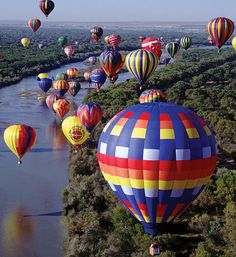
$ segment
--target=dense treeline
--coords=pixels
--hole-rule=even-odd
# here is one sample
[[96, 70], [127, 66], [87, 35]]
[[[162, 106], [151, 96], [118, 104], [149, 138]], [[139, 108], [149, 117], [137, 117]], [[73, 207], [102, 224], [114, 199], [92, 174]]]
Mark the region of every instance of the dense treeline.
[[97, 141], [100, 134], [107, 121], [115, 114], [127, 106], [138, 103], [139, 94], [146, 88], [161, 88], [167, 91], [169, 100], [183, 105], [195, 111], [206, 120], [215, 131], [220, 150], [219, 160], [215, 174], [212, 178], [211, 183], [190, 208], [170, 225], [160, 228], [159, 242], [162, 252], [161, 257], [183, 256], [200, 257], [214, 257], [218, 256], [231, 257], [236, 256], [235, 240], [236, 236], [236, 175], [235, 170], [236, 136], [235, 132], [236, 122], [236, 88], [236, 54], [230, 50], [225, 50], [219, 55], [213, 50], [194, 50], [183, 53], [179, 60], [168, 65], [163, 69], [153, 75], [142, 90], [133, 79], [99, 92], [91, 91], [87, 97], [86, 101], [94, 101], [102, 105], [105, 113], [102, 123], [98, 126], [91, 138], [81, 149], [78, 154], [70, 153], [70, 183], [63, 193], [63, 197], [65, 205], [65, 212], [68, 223], [68, 235], [65, 243], [65, 257], [87, 257], [91, 256], [102, 257], [147, 257], [151, 237], [143, 233], [142, 226], [120, 205], [100, 173], [97, 161], [96, 153]]

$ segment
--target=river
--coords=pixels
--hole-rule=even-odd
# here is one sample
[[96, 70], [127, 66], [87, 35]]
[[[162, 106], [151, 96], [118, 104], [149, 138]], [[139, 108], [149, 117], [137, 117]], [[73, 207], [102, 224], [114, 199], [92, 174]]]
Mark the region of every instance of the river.
[[[40, 92], [35, 77], [29, 77], [24, 79], [17, 84], [0, 89], [0, 171], [1, 175], [0, 180], [0, 257], [63, 257], [63, 222], [57, 212], [60, 212], [63, 208], [61, 200], [61, 194], [63, 190], [68, 184], [68, 143], [61, 131], [61, 123], [49, 109], [37, 99]], [[18, 123], [23, 123], [31, 126], [36, 129], [37, 135], [37, 141], [31, 151], [24, 156], [22, 165], [17, 165], [17, 158], [9, 150], [6, 146], [3, 140], [3, 134], [6, 127]], [[79, 69], [85, 69], [88, 67], [81, 63], [73, 63], [48, 72], [51, 77], [61, 72], [65, 72], [70, 67], [75, 67]], [[82, 88], [73, 101], [72, 97], [67, 92], [67, 99], [73, 102], [72, 114], [76, 107], [81, 102], [87, 93], [87, 89]], [[132, 76], [128, 73], [122, 73], [119, 78], [119, 82], [124, 81]], [[88, 83], [81, 83], [83, 88], [88, 88]]]

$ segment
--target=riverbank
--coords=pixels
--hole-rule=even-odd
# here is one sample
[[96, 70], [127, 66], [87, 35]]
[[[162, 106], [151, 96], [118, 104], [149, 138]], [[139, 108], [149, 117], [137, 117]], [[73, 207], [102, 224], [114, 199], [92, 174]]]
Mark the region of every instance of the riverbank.
[[[185, 106], [195, 111], [210, 124], [216, 133], [217, 140], [221, 148], [231, 153], [231, 157], [219, 156], [219, 164], [211, 183], [198, 199], [187, 212], [183, 213], [174, 223], [159, 234], [159, 243], [163, 256], [180, 257], [204, 255], [196, 255], [203, 245], [212, 256], [222, 256], [234, 247], [233, 235], [228, 241], [224, 239], [229, 230], [228, 223], [233, 224], [225, 213], [229, 212], [232, 197], [236, 197], [236, 188], [234, 184], [236, 180], [235, 171], [236, 167], [232, 158], [236, 147], [236, 138], [234, 129], [236, 121], [231, 115], [235, 107], [233, 103], [236, 99], [235, 84], [236, 57], [232, 51], [224, 51], [222, 55], [216, 55], [214, 51], [194, 50], [196, 51], [184, 53], [181, 60], [171, 64], [153, 75], [145, 86], [149, 88], [160, 88], [166, 90], [169, 100]], [[91, 139], [83, 145], [77, 155], [71, 151], [69, 161], [70, 183], [64, 191], [63, 198], [65, 214], [68, 222], [68, 232], [65, 241], [65, 257], [73, 256], [100, 257], [147, 257], [151, 237], [145, 234], [141, 225], [122, 207], [114, 196], [101, 174], [97, 161], [96, 149], [99, 136], [103, 128], [110, 118], [126, 107], [138, 103], [140, 91], [135, 80], [131, 80], [117, 85], [111, 86], [106, 90], [102, 90], [98, 93], [94, 90], [89, 93], [85, 100], [94, 101], [102, 106], [105, 114], [101, 124], [96, 128]], [[220, 85], [218, 81], [222, 81], [222, 74], [229, 76], [226, 84]], [[217, 230], [217, 225], [220, 218], [222, 231]], [[211, 86], [206, 81], [215, 81], [216, 85]], [[221, 239], [224, 245], [218, 244]], [[227, 145], [231, 139], [231, 146]], [[226, 192], [225, 188], [232, 188]], [[231, 211], [236, 210], [236, 206]]]

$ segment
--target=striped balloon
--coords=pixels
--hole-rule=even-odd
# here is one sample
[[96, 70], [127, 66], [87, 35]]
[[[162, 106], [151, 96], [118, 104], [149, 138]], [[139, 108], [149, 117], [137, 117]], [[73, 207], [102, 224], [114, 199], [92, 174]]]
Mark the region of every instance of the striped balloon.
[[90, 76], [91, 82], [93, 82], [95, 85], [97, 89], [97, 90], [101, 90], [100, 89], [105, 82], [107, 78], [106, 73], [102, 70], [104, 69], [96, 69], [92, 71]]
[[69, 82], [69, 91], [70, 93], [73, 97], [77, 95], [81, 88], [81, 86], [79, 82]]
[[180, 46], [186, 50], [192, 45], [192, 39], [190, 37], [186, 36], [187, 37], [182, 37], [180, 40]]
[[53, 109], [53, 106], [54, 102], [55, 102], [61, 98], [56, 95], [52, 94], [51, 95], [47, 96], [46, 100], [46, 104], [49, 109]]
[[109, 121], [103, 130], [99, 140], [98, 149], [98, 159], [100, 168], [105, 179], [122, 204], [137, 218], [144, 227], [145, 232], [153, 235], [157, 235], [156, 224], [171, 222], [193, 202], [208, 184], [216, 166], [217, 154], [216, 142], [213, 133], [206, 123], [196, 114], [188, 109], [173, 103], [145, 103], [129, 107], [119, 113]]
[[89, 103], [81, 104], [78, 109], [77, 112], [77, 118], [78, 116], [81, 122], [85, 127], [90, 134], [96, 126], [101, 120], [103, 116], [103, 112], [101, 107], [97, 104], [92, 102]]
[[53, 103], [53, 109], [55, 112], [61, 119], [69, 112], [70, 108], [70, 103], [65, 99], [61, 99], [57, 100], [57, 101]]
[[139, 99], [140, 103], [155, 102], [165, 102], [167, 101], [167, 97], [165, 93], [161, 90], [155, 89], [148, 89], [150, 90], [146, 90], [141, 94]]
[[23, 124], [18, 124], [20, 125], [13, 125], [7, 128], [4, 133], [4, 140], [9, 149], [18, 157], [19, 161], [18, 163], [21, 163], [21, 160], [24, 155], [29, 151], [34, 144], [36, 140], [36, 134], [35, 130], [31, 127]]
[[66, 72], [67, 74], [69, 79], [75, 79], [78, 75], [79, 72], [77, 68], [69, 68], [69, 70], [68, 68]]
[[122, 40], [121, 36], [117, 34], [113, 34], [109, 36], [108, 41], [111, 46], [115, 49], [118, 47]]
[[28, 25], [33, 32], [35, 32], [39, 29], [41, 25], [41, 21], [38, 19], [31, 19], [28, 21]]
[[217, 47], [220, 49], [230, 37], [233, 33], [234, 29], [234, 25], [233, 21], [227, 18], [223, 17], [219, 17], [211, 20], [210, 21], [208, 24], [208, 32], [209, 34], [212, 38]]
[[146, 81], [150, 76], [156, 69], [158, 65], [158, 59], [152, 52], [145, 50], [135, 50], [137, 51], [133, 51], [126, 56], [126, 60], [125, 61], [127, 69], [131, 72], [140, 83], [140, 84], [144, 84]]
[[171, 43], [167, 43], [166, 48], [166, 50], [173, 59], [178, 52], [180, 48], [179, 44], [174, 42], [169, 42]]
[[51, 12], [52, 12], [55, 7], [55, 5], [53, 1], [49, 0], [41, 0], [39, 6], [41, 10], [45, 15], [47, 18], [48, 16]]
[[100, 64], [102, 68], [108, 77], [112, 77], [119, 73], [123, 66], [125, 61], [125, 59], [124, 55], [115, 50], [111, 50], [109, 51], [104, 51], [100, 56]]
[[53, 85], [54, 88], [57, 95], [61, 97], [63, 97], [68, 90], [69, 89], [69, 85], [67, 81], [63, 80], [57, 80], [59, 81], [55, 81]]

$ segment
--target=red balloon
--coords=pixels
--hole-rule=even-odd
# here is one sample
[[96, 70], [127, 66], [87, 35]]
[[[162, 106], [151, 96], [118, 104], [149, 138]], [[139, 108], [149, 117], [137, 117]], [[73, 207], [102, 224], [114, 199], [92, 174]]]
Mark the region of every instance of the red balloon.
[[145, 50], [151, 51], [153, 53], [157, 56], [159, 60], [160, 60], [160, 59], [162, 52], [162, 45], [160, 40], [156, 38], [147, 38], [142, 41], [142, 49]]

